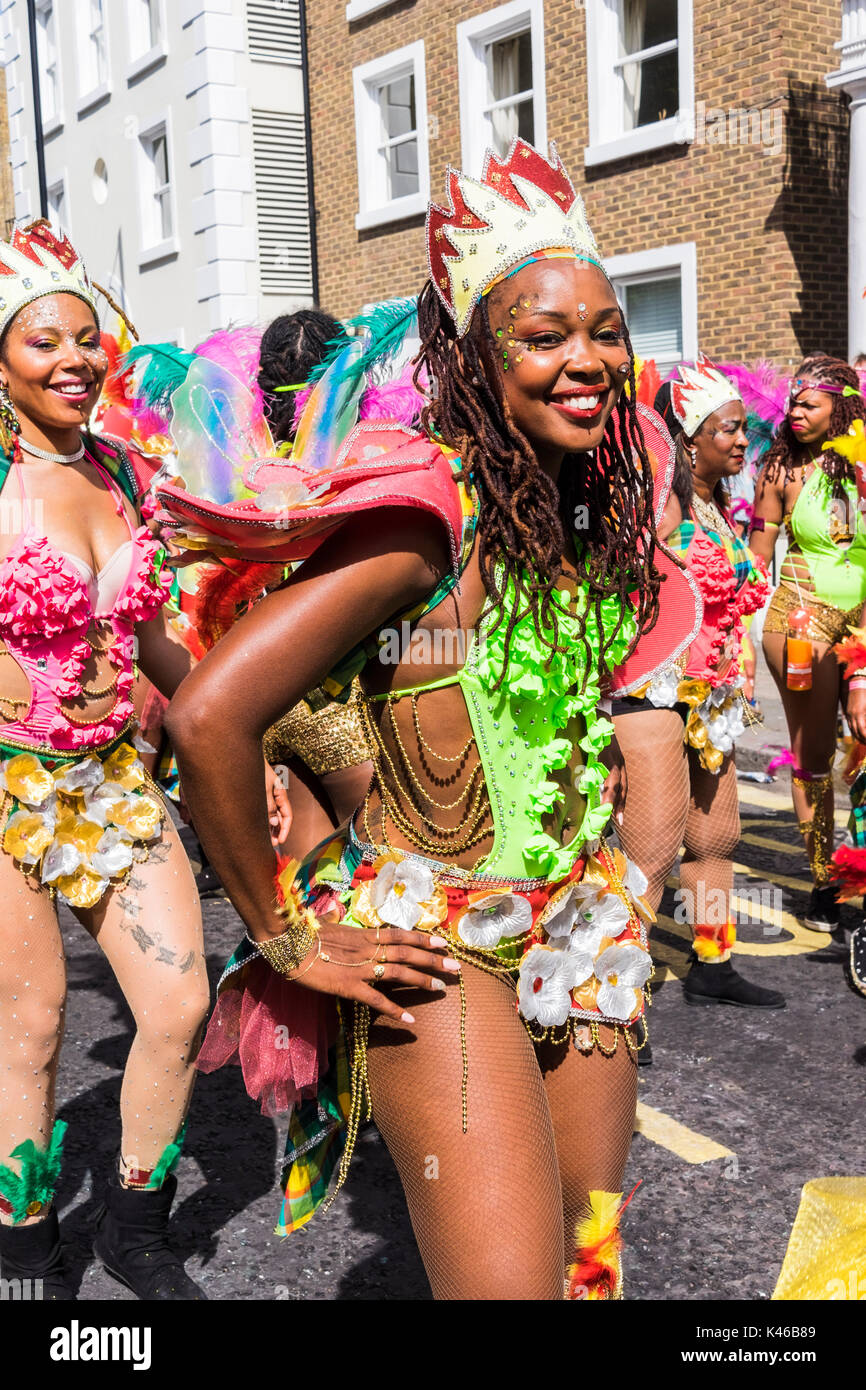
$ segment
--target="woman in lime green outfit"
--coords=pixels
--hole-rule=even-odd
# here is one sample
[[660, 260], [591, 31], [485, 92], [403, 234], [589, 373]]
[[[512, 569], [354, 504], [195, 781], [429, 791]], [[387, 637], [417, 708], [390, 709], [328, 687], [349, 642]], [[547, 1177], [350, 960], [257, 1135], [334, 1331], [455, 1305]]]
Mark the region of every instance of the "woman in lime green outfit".
[[[634, 400], [621, 389], [634, 372], [627, 332], [582, 207], [561, 165], [517, 139], [504, 162], [490, 155], [481, 181], [450, 171], [448, 209], [431, 208], [428, 219], [429, 280], [417, 304], [421, 362], [434, 386], [420, 434], [366, 418], [346, 437], [329, 469], [305, 472], [299, 456], [285, 472], [293, 501], [270, 523], [262, 493], [258, 524], [284, 536], [327, 535], [284, 587], [265, 598], [209, 653], [168, 714], [187, 794], [202, 840], [250, 934], [229, 965], [202, 1059], [208, 1068], [239, 1059], [248, 1088], [271, 1113], [293, 1106], [280, 1231], [297, 1230], [321, 1202], [342, 1147], [341, 1179], [369, 1105], [401, 1176], [421, 1253], [437, 1299], [561, 1299], [566, 1268], [577, 1297], [609, 1298], [620, 1293], [617, 1228], [636, 1101], [635, 1030], [649, 973], [642, 874], [601, 840], [613, 796], [601, 755], [613, 729], [600, 710], [603, 683], [657, 609], [651, 463]], [[283, 922], [274, 916], [273, 855], [255, 826], [259, 796], [249, 770], [264, 727], [311, 687], [346, 688], [359, 669], [375, 777], [353, 820], [280, 879]], [[249, 503], [217, 511], [169, 486], [160, 495], [175, 515], [230, 531], [236, 517], [247, 554], [255, 524]], [[319, 389], [340, 394], [340, 378], [326, 374]], [[288, 1046], [274, 1049], [274, 1027], [283, 1023]], [[278, 473], [262, 468], [273, 494]]]
[[[816, 355], [802, 361], [792, 381], [789, 408], [759, 477], [750, 547], [769, 564], [782, 525], [788, 530], [788, 550], [763, 628], [763, 648], [786, 712], [794, 760], [792, 783], [794, 805], [809, 857], [813, 889], [804, 924], [828, 933], [838, 925], [839, 917], [829, 862], [833, 852], [834, 801], [832, 776], [842, 672], [832, 648], [858, 623], [866, 595], [866, 527], [858, 508], [857, 488], [849, 462], [834, 451], [822, 448], [826, 441], [845, 434], [855, 418], [864, 414], [858, 371], [837, 359]], [[796, 634], [790, 619], [800, 609], [809, 614], [805, 634], [812, 643], [811, 689], [801, 690], [788, 688], [786, 638]]]

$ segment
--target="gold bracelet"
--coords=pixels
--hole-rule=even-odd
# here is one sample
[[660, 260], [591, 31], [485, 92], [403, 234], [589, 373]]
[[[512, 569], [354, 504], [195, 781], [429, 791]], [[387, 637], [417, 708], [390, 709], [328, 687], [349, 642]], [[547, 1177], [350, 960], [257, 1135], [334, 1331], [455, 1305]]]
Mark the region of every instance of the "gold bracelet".
[[287, 977], [298, 968], [315, 942], [320, 944], [317, 930], [307, 921], [303, 923], [291, 923], [281, 935], [254, 943], [264, 957], [276, 972]]
[[293, 976], [293, 980], [301, 978], [310, 970], [322, 954], [321, 947], [321, 939], [316, 935], [316, 953], [305, 969], [301, 971], [299, 975]]

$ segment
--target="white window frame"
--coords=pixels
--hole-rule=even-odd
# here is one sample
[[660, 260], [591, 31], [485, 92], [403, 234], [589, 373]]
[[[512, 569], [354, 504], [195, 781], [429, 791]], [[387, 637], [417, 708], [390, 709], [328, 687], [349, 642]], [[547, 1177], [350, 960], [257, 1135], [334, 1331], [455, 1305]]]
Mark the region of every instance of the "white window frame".
[[[69, 190], [69, 182], [65, 169], [54, 180], [49, 183], [47, 190], [49, 206], [49, 216], [51, 216], [51, 210], [52, 196], [58, 188], [62, 188], [65, 207], [65, 213], [62, 225], [54, 223], [59, 229], [65, 231], [70, 236], [70, 213]], [[50, 219], [54, 222], [54, 217]]]
[[[424, 41], [418, 41], [353, 69], [353, 80], [359, 195], [359, 210], [355, 219], [356, 230], [364, 230], [425, 213], [430, 197], [427, 99]], [[385, 200], [382, 184], [382, 167], [377, 155], [380, 115], [377, 93], [384, 84], [414, 72], [419, 181], [419, 192], [392, 200]]]
[[395, 3], [395, 0], [349, 0], [346, 6], [346, 20], [351, 22]]
[[694, 361], [698, 354], [697, 248], [694, 241], [629, 253], [604, 260], [604, 268], [618, 295], [620, 286], [656, 281], [679, 274], [681, 283], [682, 361]]
[[[163, 115], [142, 127], [138, 133], [139, 196], [141, 215], [141, 229], [142, 241], [138, 261], [139, 268], [143, 268], [168, 257], [178, 255], [180, 248], [178, 233], [176, 186], [174, 170], [171, 111], [166, 111]], [[153, 159], [146, 146], [160, 135], [165, 135], [168, 172], [168, 195], [171, 218], [171, 235], [166, 238], [153, 239], [156, 227], [156, 216], [154, 208], [156, 190], [153, 185]]]
[[54, 62], [56, 97], [55, 111], [46, 117], [43, 109], [43, 136], [47, 137], [55, 134], [63, 128], [63, 92], [58, 25], [57, 0], [37, 0], [36, 6], [37, 16], [37, 53], [41, 87], [44, 94], [47, 70], [46, 57], [38, 41], [43, 31], [40, 21], [40, 16], [50, 9], [52, 17], [54, 40]]
[[484, 157], [490, 142], [487, 121], [483, 118], [484, 94], [487, 89], [487, 74], [484, 51], [488, 44], [528, 30], [531, 35], [533, 82], [534, 145], [542, 154], [547, 155], [547, 128], [543, 0], [512, 0], [505, 4], [457, 25], [457, 35], [462, 168], [477, 178], [481, 175]]
[[[102, 16], [102, 28], [105, 58], [105, 72], [101, 81], [97, 72], [97, 83], [84, 90], [80, 89], [76, 109], [78, 114], [84, 114], [98, 105], [111, 94], [111, 63], [110, 38], [107, 0], [102, 0], [101, 10]], [[78, 0], [76, 13], [77, 49], [79, 81], [85, 70], [85, 60], [87, 56], [87, 46], [91, 39], [93, 32], [90, 28], [91, 0]]]
[[149, 0], [156, 12], [158, 25], [158, 37], [156, 42], [143, 49], [136, 42], [136, 36], [139, 25], [138, 19], [140, 0], [127, 0], [127, 28], [129, 40], [129, 62], [126, 72], [127, 83], [131, 83], [166, 60], [168, 49], [166, 38], [166, 17], [164, 0]]
[[618, 62], [618, 11], [616, 0], [585, 0], [589, 131], [589, 143], [584, 152], [585, 166], [594, 166], [675, 144], [684, 144], [693, 139], [694, 118], [694, 45], [693, 0], [678, 0], [678, 112], [664, 119], [629, 131], [622, 129], [622, 106], [610, 96], [620, 91], [616, 68]]

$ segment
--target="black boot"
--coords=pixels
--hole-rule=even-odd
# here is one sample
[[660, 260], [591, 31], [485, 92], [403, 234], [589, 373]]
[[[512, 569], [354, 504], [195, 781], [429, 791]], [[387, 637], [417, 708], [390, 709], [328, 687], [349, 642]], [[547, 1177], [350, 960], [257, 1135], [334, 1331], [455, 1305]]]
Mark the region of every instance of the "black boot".
[[9, 1226], [0, 1224], [0, 1276], [5, 1281], [18, 1281], [21, 1300], [40, 1301], [75, 1301], [75, 1294], [69, 1282], [64, 1268], [58, 1218], [55, 1210], [51, 1209], [46, 1217], [32, 1224]]
[[106, 1201], [97, 1216], [97, 1231], [93, 1248], [108, 1272], [144, 1301], [207, 1301], [205, 1294], [186, 1273], [180, 1260], [169, 1246], [167, 1232], [170, 1209], [177, 1187], [177, 1179], [169, 1175], [159, 1190], [123, 1188], [115, 1171], [110, 1181]]
[[781, 993], [752, 984], [739, 975], [734, 969], [730, 961], [719, 963], [704, 963], [695, 959], [683, 982], [684, 996], [688, 1004], [728, 1004], [743, 1007], [777, 1009], [785, 1007], [786, 1001]]
[[840, 924], [839, 905], [836, 896], [836, 888], [832, 883], [822, 886], [813, 886], [808, 907], [803, 919], [803, 925], [813, 930], [831, 934]]

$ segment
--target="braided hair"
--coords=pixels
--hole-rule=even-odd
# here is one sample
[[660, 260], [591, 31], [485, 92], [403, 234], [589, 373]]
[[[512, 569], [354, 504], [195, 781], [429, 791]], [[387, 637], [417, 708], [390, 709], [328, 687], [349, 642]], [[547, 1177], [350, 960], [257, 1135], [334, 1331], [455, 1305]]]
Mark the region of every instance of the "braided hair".
[[[477, 535], [480, 568], [495, 626], [506, 621], [505, 666], [497, 685], [505, 680], [512, 636], [518, 620], [529, 611], [539, 638], [552, 654], [566, 650], [559, 642], [558, 614], [565, 612], [557, 597], [565, 541], [579, 506], [586, 506], [592, 525], [576, 539], [577, 575], [587, 587], [589, 601], [578, 618], [588, 664], [592, 654], [585, 628], [592, 612], [605, 660], [631, 603], [641, 632], [652, 626], [657, 619], [660, 576], [653, 562], [656, 537], [653, 509], [653, 476], [637, 411], [632, 348], [625, 334], [631, 362], [627, 388], [621, 394], [595, 453], [567, 455], [557, 484], [540, 468], [532, 446], [511, 415], [494, 353], [486, 301], [482, 299], [469, 330], [458, 345], [454, 323], [429, 281], [419, 297], [420, 351], [415, 379], [425, 367], [434, 392], [422, 415], [423, 427], [461, 455], [464, 477], [471, 476], [480, 501]], [[601, 608], [610, 597], [619, 600], [620, 612], [615, 628], [605, 635]], [[511, 612], [505, 613], [506, 593], [512, 581], [519, 597]]]
[[313, 369], [328, 355], [330, 346], [346, 337], [340, 321], [319, 309], [303, 309], [293, 314], [281, 315], [268, 326], [261, 339], [258, 383], [264, 395], [265, 412], [276, 442], [293, 441], [295, 434], [295, 394], [291, 392], [277, 392], [276, 387], [305, 383]]
[[[803, 378], [840, 386], [851, 386], [858, 394], [852, 397], [833, 393], [833, 406], [826, 438], [833, 438], [846, 434], [856, 417], [863, 418], [866, 404], [861, 394], [860, 378], [857, 370], [841, 360], [816, 352], [805, 358], [795, 372], [794, 379]], [[783, 475], [784, 483], [793, 481], [795, 468], [802, 459], [802, 448], [792, 430], [786, 413], [764, 461], [761, 478], [761, 487], [774, 483]], [[843, 479], [853, 481], [853, 472], [847, 460], [833, 450], [821, 454], [820, 467], [835, 484], [834, 493], [841, 494]]]

